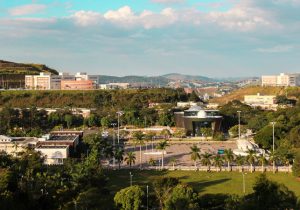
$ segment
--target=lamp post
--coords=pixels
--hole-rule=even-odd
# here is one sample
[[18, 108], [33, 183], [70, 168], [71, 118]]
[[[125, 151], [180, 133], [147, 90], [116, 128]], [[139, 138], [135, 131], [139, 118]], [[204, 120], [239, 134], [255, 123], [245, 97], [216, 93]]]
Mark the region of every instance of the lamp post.
[[130, 172], [129, 171], [130, 177], [130, 186], [132, 186], [132, 180], [133, 174]]
[[120, 134], [120, 128], [119, 130], [120, 124], [120, 116], [121, 116], [125, 113], [123, 111], [119, 111], [117, 112], [118, 118], [118, 144], [119, 146]]
[[[115, 155], [115, 128], [116, 123], [111, 123], [111, 124], [113, 127], [113, 151]], [[113, 157], [113, 168], [115, 168], [115, 156], [114, 154]]]
[[247, 174], [242, 172], [243, 182], [243, 193], [245, 194], [246, 189], [245, 188], [245, 174]]
[[277, 123], [273, 121], [271, 122], [272, 128], [272, 139], [273, 143], [272, 147], [273, 151], [273, 173], [275, 173], [275, 155], [274, 157], [275, 153], [275, 134], [274, 136], [275, 132], [275, 123]]
[[238, 138], [240, 141], [241, 134], [240, 121], [240, 115], [241, 111], [237, 111], [238, 115], [238, 124], [239, 122], [238, 130], [238, 134], [239, 134]]
[[148, 200], [149, 190], [149, 186], [147, 184], [147, 191], [146, 189], [147, 195], [147, 210], [148, 210]]

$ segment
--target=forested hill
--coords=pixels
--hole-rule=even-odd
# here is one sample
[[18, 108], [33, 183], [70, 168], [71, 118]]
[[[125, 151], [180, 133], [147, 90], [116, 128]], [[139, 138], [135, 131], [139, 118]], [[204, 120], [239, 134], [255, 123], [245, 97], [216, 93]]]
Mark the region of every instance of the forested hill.
[[53, 74], [57, 74], [59, 73], [55, 70], [50, 68], [45, 65], [41, 64], [32, 64], [16, 63], [8, 61], [0, 60], [0, 75], [19, 75], [34, 74], [38, 74], [41, 72], [48, 72]]
[[163, 77], [171, 80], [175, 80], [190, 81], [197, 81], [210, 82], [214, 82], [218, 80], [214, 79], [208, 77], [196, 75], [187, 75], [175, 73], [169, 73], [171, 74], [166, 74], [161, 77]]
[[160, 88], [162, 89], [140, 89], [118, 90], [108, 90], [74, 91], [69, 90], [67, 91], [60, 90], [44, 91], [29, 90], [25, 91], [18, 90], [12, 90], [0, 91], [0, 107], [13, 107], [26, 108], [34, 106], [40, 107], [51, 108], [51, 107], [58, 108], [70, 107], [95, 108], [102, 109], [106, 107], [110, 109], [121, 109], [132, 108], [139, 109], [144, 107], [148, 107], [148, 103], [152, 102], [159, 103], [175, 103], [179, 101], [188, 101], [190, 96], [181, 89], [174, 90], [176, 89]]
[[160, 76], [147, 77], [145, 76], [128, 76], [120, 77], [114, 76], [100, 75], [100, 82], [101, 84], [114, 83], [145, 83], [154, 85], [158, 86], [159, 85], [163, 86], [167, 85], [170, 80], [164, 77]]

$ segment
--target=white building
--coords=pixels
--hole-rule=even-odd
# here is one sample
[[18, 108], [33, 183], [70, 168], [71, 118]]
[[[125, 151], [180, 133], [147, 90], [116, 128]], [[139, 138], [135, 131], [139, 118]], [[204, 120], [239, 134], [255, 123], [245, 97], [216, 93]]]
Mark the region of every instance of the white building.
[[107, 84], [100, 84], [100, 89], [127, 89], [131, 86], [130, 85], [129, 83], [109, 83]]
[[6, 152], [7, 154], [16, 156], [18, 153], [22, 152], [27, 148], [34, 148], [37, 143], [39, 140], [38, 138], [32, 137], [10, 137], [2, 135], [0, 135], [0, 151]]
[[52, 145], [39, 145], [35, 150], [41, 153], [41, 154], [44, 158], [44, 164], [51, 165], [58, 165], [63, 164], [64, 160], [68, 158], [69, 156], [69, 146], [67, 145], [58, 146]]
[[186, 102], [177, 102], [177, 107], [182, 108], [190, 107], [195, 106], [200, 106], [204, 103], [200, 102], [197, 102], [190, 101]]
[[257, 95], [245, 95], [244, 98], [244, 103], [251, 106], [252, 107], [260, 107], [264, 109], [268, 109], [272, 110], [277, 108], [278, 106], [278, 104], [276, 104], [276, 96], [274, 95], [260, 95], [260, 93], [257, 93]]
[[89, 80], [93, 82], [93, 84], [94, 88], [98, 88], [100, 77], [99, 75], [88, 75], [87, 73], [83, 72], [76, 73], [75, 75], [72, 75], [68, 73], [62, 72], [59, 73], [59, 75], [55, 75], [50, 73], [45, 73], [43, 72], [39, 74], [41, 75], [26, 75], [25, 78], [25, 88], [27, 89], [48, 90], [57, 90], [61, 89], [61, 84], [62, 80], [67, 81], [78, 81], [83, 80], [87, 81]]
[[300, 73], [294, 73], [290, 74], [280, 73], [280, 75], [263, 75], [261, 81], [262, 79], [262, 86], [300, 86]]

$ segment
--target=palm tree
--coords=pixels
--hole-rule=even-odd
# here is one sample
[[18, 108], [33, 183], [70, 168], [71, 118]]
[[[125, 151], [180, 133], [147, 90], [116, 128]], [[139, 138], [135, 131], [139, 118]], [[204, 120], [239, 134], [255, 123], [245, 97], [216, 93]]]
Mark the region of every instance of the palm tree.
[[14, 152], [15, 156], [17, 156], [17, 155], [18, 151], [17, 153], [19, 146], [16, 142], [13, 142]]
[[160, 141], [157, 146], [156, 149], [163, 151], [162, 152], [162, 170], [164, 167], [164, 153], [166, 149], [169, 145], [165, 139], [164, 141]]
[[133, 133], [134, 138], [136, 139], [136, 143], [139, 144], [140, 148], [140, 170], [142, 167], [142, 148], [144, 133], [143, 135], [142, 131], [137, 131]]
[[261, 154], [258, 158], [258, 160], [262, 167], [262, 173], [264, 173], [265, 169], [264, 167], [267, 161], [264, 155], [265, 154]]
[[252, 174], [253, 172], [253, 164], [255, 163], [256, 157], [256, 152], [255, 150], [251, 150], [249, 149], [248, 151], [247, 160], [250, 165], [250, 170]]
[[194, 146], [190, 147], [191, 151], [191, 160], [195, 161], [194, 162], [195, 170], [197, 169], [197, 159], [201, 159], [200, 154], [200, 150], [196, 145], [192, 145]]
[[114, 156], [118, 163], [119, 167], [119, 170], [121, 166], [120, 166], [123, 161], [124, 157], [124, 150], [120, 148], [116, 148]]
[[290, 166], [293, 161], [294, 157], [295, 156], [291, 153], [287, 153], [287, 154], [282, 155], [282, 163], [286, 166], [288, 167], [288, 172], [290, 172]]
[[219, 168], [219, 170], [220, 172], [223, 164], [223, 159], [219, 154], [215, 156], [213, 161], [213, 165], [218, 168]]
[[224, 157], [226, 162], [227, 160], [228, 170], [229, 171], [231, 171], [231, 165], [230, 165], [231, 163], [234, 159], [234, 154], [232, 150], [230, 149], [225, 149], [224, 152]]
[[175, 170], [175, 164], [177, 163], [177, 159], [174, 157], [173, 156], [170, 160], [171, 165], [172, 163], [173, 170]]
[[131, 166], [130, 167], [131, 169], [132, 164], [135, 164], [136, 157], [134, 153], [135, 152], [128, 152], [127, 155], [124, 160], [126, 161], [127, 165]]
[[210, 154], [206, 152], [203, 154], [202, 155], [201, 164], [207, 166], [207, 171], [210, 171], [211, 161], [212, 154]]
[[155, 166], [156, 165], [156, 161], [152, 158], [151, 157], [148, 163], [150, 166]]
[[269, 157], [269, 161], [272, 163], [273, 167], [273, 173], [275, 173], [276, 169], [276, 161], [278, 160], [278, 156], [276, 152], [275, 151], [271, 151]]
[[239, 155], [236, 157], [236, 163], [239, 167], [239, 171], [242, 172], [243, 170], [243, 166], [245, 162], [245, 158], [243, 156]]

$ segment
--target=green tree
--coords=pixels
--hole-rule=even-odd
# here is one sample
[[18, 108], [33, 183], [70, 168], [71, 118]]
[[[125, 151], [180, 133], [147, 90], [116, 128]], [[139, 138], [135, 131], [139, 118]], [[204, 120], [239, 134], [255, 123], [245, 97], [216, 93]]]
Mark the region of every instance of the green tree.
[[169, 145], [167, 141], [165, 139], [164, 141], [160, 141], [157, 145], [156, 149], [160, 150], [162, 155], [162, 170], [164, 167], [164, 154], [166, 150], [166, 149]]
[[[232, 138], [238, 137], [239, 133], [239, 125], [235, 125], [229, 129], [229, 133]], [[247, 129], [245, 125], [240, 125], [241, 132], [241, 136], [242, 135], [247, 133]]]
[[201, 159], [200, 154], [200, 149], [196, 146], [198, 145], [192, 145], [194, 146], [190, 147], [191, 151], [191, 160], [194, 161], [195, 171], [197, 168], [197, 161], [199, 158], [199, 160]]
[[135, 164], [136, 157], [134, 153], [132, 152], [128, 152], [127, 155], [124, 160], [126, 161], [127, 165], [131, 166], [130, 167], [131, 169], [132, 164]]
[[207, 171], [210, 171], [211, 162], [212, 154], [205, 152], [206, 153], [202, 154], [201, 159], [201, 164], [207, 167]]
[[297, 126], [293, 128], [292, 128], [287, 136], [287, 138], [291, 144], [295, 147], [299, 148], [300, 146], [300, 125], [298, 126]]
[[174, 187], [176, 187], [179, 183], [178, 179], [177, 178], [169, 177], [162, 177], [164, 178], [160, 178], [154, 181], [153, 186], [154, 191], [157, 199], [159, 201], [159, 205], [160, 209], [164, 209], [165, 203], [165, 202], [169, 197]]
[[108, 117], [105, 117], [101, 118], [101, 126], [104, 127], [109, 127], [110, 123], [110, 121]]
[[295, 157], [294, 162], [292, 167], [293, 175], [297, 177], [300, 177], [300, 152], [298, 152]]
[[144, 192], [143, 191], [138, 185], [134, 185], [123, 189], [116, 193], [114, 199], [116, 206], [123, 210], [137, 210], [141, 209], [142, 205], [142, 200], [144, 196]]
[[259, 210], [272, 209], [298, 209], [297, 204], [297, 198], [293, 192], [289, 190], [285, 185], [274, 182], [267, 179], [265, 174], [261, 174], [257, 179], [253, 187], [253, 193], [246, 196], [245, 201], [241, 207], [241, 209], [255, 209]]
[[177, 159], [175, 157], [171, 157], [170, 162], [172, 165], [174, 171], [175, 169], [175, 164], [177, 163]]
[[225, 149], [224, 152], [224, 158], [227, 163], [228, 172], [229, 171], [233, 170], [232, 169], [231, 166], [231, 164], [234, 159], [234, 154], [232, 150], [230, 149]]
[[245, 158], [243, 156], [239, 155], [237, 157], [236, 155], [236, 160], [235, 161], [238, 167], [239, 167], [239, 171], [242, 172], [244, 163], [245, 163]]
[[139, 144], [140, 150], [140, 156], [139, 154], [140, 158], [140, 170], [142, 167], [142, 151], [143, 139], [145, 135], [144, 135], [142, 131], [137, 131], [133, 133], [133, 137], [134, 137], [137, 144]]
[[194, 209], [195, 207], [195, 205], [193, 200], [195, 196], [195, 195], [192, 188], [186, 185], [180, 184], [178, 184], [178, 185], [174, 187], [167, 199], [164, 203], [165, 208], [163, 209], [168, 210], [185, 210]]
[[254, 150], [248, 150], [247, 161], [250, 165], [250, 172], [253, 173], [253, 165], [255, 164], [256, 158], [256, 151]]
[[215, 156], [213, 160], [213, 164], [217, 169], [218, 167], [220, 172], [221, 171], [223, 163], [223, 159], [219, 154]]
[[69, 114], [67, 114], [66, 116], [65, 114], [64, 121], [66, 122], [68, 130], [69, 129], [70, 129], [73, 124], [73, 118], [74, 120], [73, 115]]
[[115, 159], [117, 160], [119, 169], [120, 169], [121, 165], [122, 161], [123, 163], [124, 157], [124, 150], [121, 148], [116, 148], [114, 155]]
[[261, 165], [261, 168], [263, 174], [265, 171], [265, 165], [267, 162], [266, 158], [265, 158], [264, 154], [262, 154], [258, 157], [258, 161]]

